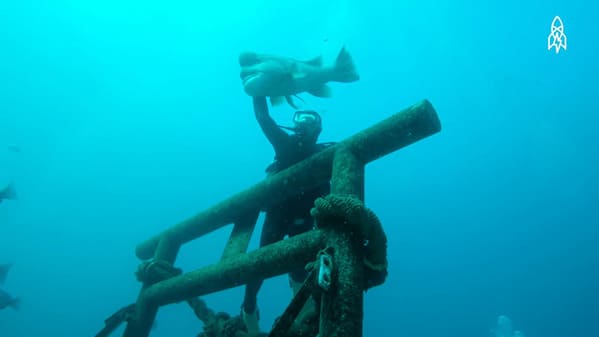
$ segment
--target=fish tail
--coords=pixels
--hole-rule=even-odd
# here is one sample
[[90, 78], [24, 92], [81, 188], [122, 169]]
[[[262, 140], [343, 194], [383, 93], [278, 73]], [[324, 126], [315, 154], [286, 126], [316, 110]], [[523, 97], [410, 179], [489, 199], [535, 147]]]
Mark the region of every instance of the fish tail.
[[338, 55], [334, 66], [333, 73], [333, 81], [342, 82], [351, 82], [359, 80], [359, 74], [358, 74], [351, 56], [344, 46], [340, 51]]
[[20, 298], [13, 298], [10, 303], [9, 306], [13, 308], [15, 310], [19, 310], [21, 301], [20, 302]]

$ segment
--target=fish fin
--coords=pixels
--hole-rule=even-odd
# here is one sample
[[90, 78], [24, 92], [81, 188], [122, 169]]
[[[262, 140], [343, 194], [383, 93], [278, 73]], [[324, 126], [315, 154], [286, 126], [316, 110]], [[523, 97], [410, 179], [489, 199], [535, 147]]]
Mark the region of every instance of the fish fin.
[[284, 99], [284, 97], [282, 96], [271, 96], [270, 98], [270, 102], [272, 106], [279, 105], [283, 103]]
[[285, 98], [288, 104], [292, 107], [297, 110], [299, 110], [298, 106], [295, 103], [292, 96], [285, 96]]
[[12, 265], [13, 264], [7, 263], [9, 264], [1, 264], [0, 267], [0, 284], [4, 284], [5, 281], [8, 273]]
[[333, 81], [342, 82], [351, 82], [359, 80], [359, 75], [356, 70], [353, 60], [351, 56], [344, 46], [340, 51], [337, 57], [335, 64], [333, 68]]
[[292, 80], [299, 80], [304, 78], [308, 75], [307, 74], [306, 72], [294, 71], [291, 74]]
[[296, 94], [292, 96], [296, 98], [299, 100], [303, 103], [306, 103], [304, 99], [298, 95]]
[[293, 81], [302, 80], [307, 76], [306, 73], [294, 73], [292, 77]]
[[322, 66], [322, 56], [318, 56], [314, 58], [303, 62], [305, 63], [312, 66], [318, 67]]
[[324, 84], [321, 86], [309, 90], [306, 91], [316, 97], [330, 97], [332, 96], [332, 92], [330, 87], [328, 85]]
[[289, 76], [291, 76], [291, 80], [296, 80], [304, 78], [307, 76], [307, 73], [299, 70], [297, 63], [295, 63], [288, 69], [289, 73]]

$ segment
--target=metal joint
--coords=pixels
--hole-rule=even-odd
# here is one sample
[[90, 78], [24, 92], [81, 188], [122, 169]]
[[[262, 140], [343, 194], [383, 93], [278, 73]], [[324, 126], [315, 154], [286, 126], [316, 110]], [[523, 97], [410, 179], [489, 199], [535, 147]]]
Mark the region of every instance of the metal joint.
[[325, 291], [329, 291], [332, 281], [333, 260], [331, 256], [327, 253], [321, 253], [319, 261], [319, 269], [317, 282], [318, 282], [319, 287]]

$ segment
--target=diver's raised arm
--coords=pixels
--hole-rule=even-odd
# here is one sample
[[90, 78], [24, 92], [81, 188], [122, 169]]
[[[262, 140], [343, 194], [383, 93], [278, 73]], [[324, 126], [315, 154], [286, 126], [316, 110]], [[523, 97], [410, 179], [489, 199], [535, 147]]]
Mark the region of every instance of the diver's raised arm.
[[275, 151], [281, 146], [289, 139], [289, 135], [279, 127], [269, 114], [269, 111], [266, 99], [265, 97], [253, 97], [253, 102], [254, 112], [257, 120], [263, 132], [269, 141], [275, 149]]

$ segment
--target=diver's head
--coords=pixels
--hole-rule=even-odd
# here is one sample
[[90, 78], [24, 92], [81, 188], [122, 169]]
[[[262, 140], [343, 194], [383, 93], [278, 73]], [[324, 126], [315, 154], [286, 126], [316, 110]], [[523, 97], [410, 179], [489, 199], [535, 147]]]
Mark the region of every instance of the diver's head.
[[300, 137], [304, 139], [316, 142], [319, 135], [322, 130], [322, 121], [320, 115], [316, 111], [306, 110], [301, 111], [296, 111], [293, 117], [294, 128], [294, 132]]

